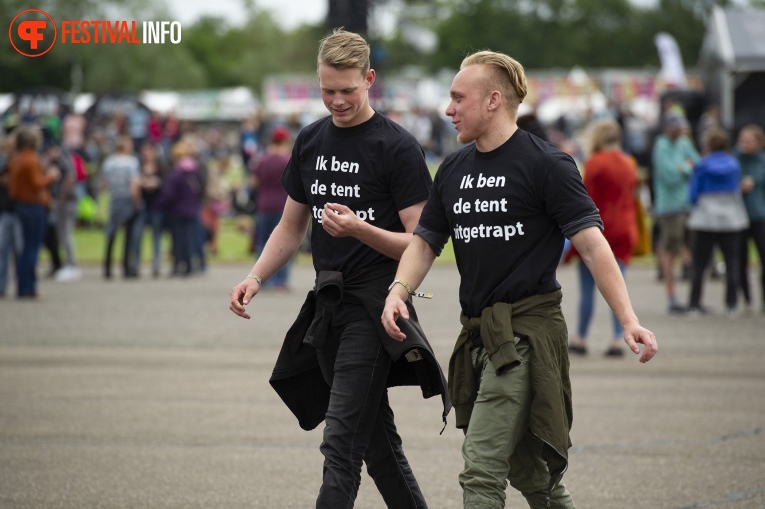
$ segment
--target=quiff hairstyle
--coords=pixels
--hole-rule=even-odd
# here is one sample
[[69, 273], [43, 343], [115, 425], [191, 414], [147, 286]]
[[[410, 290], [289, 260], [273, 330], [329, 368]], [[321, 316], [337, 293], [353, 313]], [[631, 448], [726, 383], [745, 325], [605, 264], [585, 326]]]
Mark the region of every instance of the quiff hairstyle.
[[484, 51], [479, 51], [468, 56], [462, 61], [460, 69], [479, 64], [491, 67], [491, 72], [488, 78], [483, 82], [484, 92], [489, 93], [496, 90], [501, 94], [507, 110], [512, 114], [516, 114], [520, 105], [527, 93], [527, 82], [523, 67], [518, 61], [500, 52]]
[[590, 140], [589, 153], [592, 154], [599, 152], [609, 147], [620, 146], [621, 142], [621, 129], [618, 123], [614, 119], [607, 118], [594, 121], [590, 126]]
[[338, 69], [357, 69], [365, 76], [370, 69], [370, 48], [365, 39], [358, 34], [340, 28], [334, 30], [327, 36], [320, 41], [317, 62], [317, 67], [323, 64]]

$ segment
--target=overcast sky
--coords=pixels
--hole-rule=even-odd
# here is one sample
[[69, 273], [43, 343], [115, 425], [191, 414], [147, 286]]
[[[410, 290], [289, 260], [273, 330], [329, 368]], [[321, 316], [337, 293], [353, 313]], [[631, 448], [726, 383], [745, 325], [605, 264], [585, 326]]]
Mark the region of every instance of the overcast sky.
[[[204, 15], [213, 15], [222, 17], [234, 25], [241, 24], [245, 17], [245, 11], [242, 0], [165, 0], [175, 19], [183, 23], [192, 23]], [[270, 10], [275, 13], [275, 19], [286, 28], [290, 29], [303, 23], [316, 23], [321, 21], [326, 17], [328, 1], [324, 0], [256, 0], [256, 5], [261, 8]]]

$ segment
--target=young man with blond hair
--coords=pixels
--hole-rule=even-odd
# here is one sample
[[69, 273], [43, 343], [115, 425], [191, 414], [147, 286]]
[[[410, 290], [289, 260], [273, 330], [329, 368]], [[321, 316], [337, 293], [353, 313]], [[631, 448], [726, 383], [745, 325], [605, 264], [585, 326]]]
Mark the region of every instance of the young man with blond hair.
[[585, 189], [574, 161], [566, 154], [516, 126], [518, 106], [526, 94], [526, 81], [522, 65], [504, 54], [484, 51], [466, 57], [450, 88], [451, 101], [446, 111], [457, 131], [457, 140], [470, 145], [448, 156], [437, 171], [432, 192], [415, 229], [415, 237], [403, 255], [381, 319], [390, 337], [406, 343], [409, 336], [403, 329], [410, 315], [404, 303], [410, 288], [416, 289], [451, 235], [461, 280], [459, 290], [462, 328], [449, 365], [449, 393], [456, 412], [457, 426], [466, 430], [463, 452], [465, 467], [459, 477], [465, 509], [504, 508], [506, 481], [522, 493], [532, 508], [575, 507], [561, 479], [568, 465], [569, 434], [572, 418], [566, 326], [561, 310], [561, 290], [555, 276], [565, 237], [570, 238], [623, 327], [625, 342], [634, 353], [640, 353], [638, 342], [645, 345], [640, 361], [648, 362], [658, 350], [653, 332], [641, 327], [631, 305], [621, 273], [601, 230], [603, 223]]
[[409, 243], [432, 184], [422, 150], [413, 137], [371, 108], [368, 92], [376, 77], [369, 63], [369, 46], [361, 36], [338, 29], [321, 41], [318, 58], [318, 79], [323, 101], [331, 115], [304, 128], [296, 138], [289, 163], [280, 181], [288, 194], [284, 213], [249, 275], [230, 292], [230, 310], [244, 318], [250, 318], [245, 308], [266, 281], [291, 259], [300, 245], [310, 220], [313, 263], [317, 274], [316, 286], [287, 335], [270, 383], [297, 417], [303, 429], [311, 429], [325, 419], [324, 439], [320, 449], [325, 458], [322, 484], [316, 504], [316, 508], [345, 509], [353, 507], [359, 486], [363, 461], [389, 509], [426, 508], [425, 501], [405, 456], [388, 401], [387, 386], [420, 384], [426, 397], [440, 393], [444, 399], [444, 412], [448, 411], [444, 378], [424, 337], [411, 352], [386, 335], [379, 318], [398, 260]]

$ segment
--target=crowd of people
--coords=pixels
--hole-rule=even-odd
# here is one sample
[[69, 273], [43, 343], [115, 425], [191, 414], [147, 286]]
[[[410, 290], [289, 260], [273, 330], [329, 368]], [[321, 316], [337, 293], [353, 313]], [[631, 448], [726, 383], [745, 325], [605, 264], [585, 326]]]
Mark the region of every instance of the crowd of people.
[[[227, 126], [199, 126], [178, 122], [173, 115], [163, 118], [139, 108], [129, 115], [118, 113], [89, 127], [81, 115], [67, 113], [53, 123], [50, 116], [21, 118], [0, 139], [0, 295], [5, 296], [11, 280], [15, 278], [18, 298], [37, 298], [38, 253], [43, 246], [49, 254], [50, 268], [44, 274], [56, 281], [77, 281], [83, 274], [77, 262], [74, 236], [75, 226], [104, 227], [103, 278], [113, 279], [113, 250], [122, 237], [121, 276], [126, 279], [140, 278], [144, 245], [149, 243], [151, 276], [160, 277], [165, 271], [171, 277], [205, 273], [208, 256], [218, 255], [222, 217], [257, 217], [257, 228], [242, 220], [241, 227], [250, 238], [250, 251], [257, 253], [280, 216], [286, 196], [278, 181], [291, 151], [292, 131], [285, 125], [271, 123], [261, 129], [257, 120], [249, 119], [238, 128]], [[287, 268], [274, 286], [282, 290], [288, 287]], [[16, 278], [9, 277], [15, 261]], [[166, 249], [166, 233], [172, 241]]]
[[[140, 107], [126, 114], [120, 112], [89, 125], [81, 114], [17, 118], [0, 140], [0, 295], [6, 295], [12, 261], [16, 259], [18, 296], [37, 295], [36, 287], [29, 288], [30, 264], [37, 266], [37, 244], [48, 252], [51, 266], [44, 274], [60, 282], [80, 279], [74, 237], [78, 224], [104, 225], [103, 277], [111, 279], [113, 251], [118, 232], [124, 230], [121, 275], [128, 279], [141, 276], [141, 260], [148, 255], [152, 277], [160, 276], [169, 257], [167, 273], [173, 277], [205, 272], [207, 258], [218, 254], [222, 219], [234, 216], [251, 218], [240, 226], [250, 237], [250, 250], [258, 256], [281, 216], [286, 195], [278, 180], [291, 154], [292, 142], [303, 126], [296, 114], [285, 119], [248, 118], [239, 126], [201, 126], [179, 121], [172, 113], [163, 116]], [[680, 103], [667, 101], [653, 142], [634, 145], [635, 134], [627, 134], [623, 107], [615, 106], [577, 127], [564, 121], [544, 126], [533, 113], [517, 118], [518, 126], [558, 147], [575, 158], [588, 191], [606, 222], [606, 233], [624, 276], [639, 235], [635, 219], [636, 202], [642, 198], [653, 219], [653, 246], [670, 313], [697, 316], [711, 312], [702, 302], [705, 269], [726, 281], [726, 313], [731, 317], [758, 304], [752, 302], [750, 240], [761, 259], [765, 251], [765, 194], [762, 129], [754, 124], [744, 127], [731, 147], [712, 106], [693, 132]], [[419, 108], [409, 112], [383, 112], [413, 135], [425, 152], [427, 162], [437, 163], [455, 148], [448, 134], [449, 119], [438, 112]], [[586, 354], [588, 331], [594, 304], [593, 281], [584, 264], [578, 264], [580, 285], [579, 324], [570, 346], [572, 352]], [[10, 191], [10, 167], [14, 155], [27, 166], [36, 160], [35, 176], [18, 182], [29, 190]], [[33, 234], [27, 203], [43, 206], [45, 221]], [[266, 286], [285, 290], [289, 288], [289, 266], [285, 266]], [[619, 323], [614, 317], [613, 344], [606, 349], [607, 355], [621, 356]], [[678, 296], [674, 285], [678, 277], [692, 282], [687, 300]], [[98, 209], [108, 195], [108, 213], [99, 221]], [[579, 257], [574, 248], [563, 255], [566, 262]], [[725, 263], [714, 263], [716, 245]], [[164, 247], [166, 232], [172, 238], [169, 250]], [[765, 292], [765, 274], [760, 285]]]
[[[625, 275], [644, 232], [640, 220], [646, 185], [652, 197], [649, 208], [655, 219], [654, 242], [670, 313], [696, 317], [710, 312], [702, 303], [704, 281], [716, 245], [722, 251], [726, 284], [725, 314], [739, 316], [739, 293], [748, 307], [755, 304], [749, 282], [749, 240], [753, 239], [761, 261], [765, 258], [765, 133], [751, 124], [740, 130], [732, 152], [729, 134], [709, 116], [695, 142], [681, 104], [667, 102], [652, 150], [647, 181], [642, 179], [618, 114], [607, 113], [583, 125], [582, 136], [549, 135], [534, 114], [517, 117], [528, 88], [522, 65], [507, 55], [485, 50], [466, 57], [452, 83], [446, 114], [464, 148], [446, 154], [442, 118], [421, 110], [403, 119], [374, 110], [368, 100], [376, 75], [369, 62], [370, 47], [360, 35], [338, 29], [321, 41], [317, 64], [320, 91], [329, 115], [305, 126], [248, 119], [236, 130], [182, 125], [171, 115], [165, 118], [140, 108], [88, 127], [80, 115], [68, 114], [59, 122], [27, 118], [6, 135], [0, 163], [0, 294], [6, 295], [11, 260], [15, 260], [17, 297], [38, 300], [38, 253], [44, 245], [50, 252], [52, 278], [64, 282], [81, 278], [73, 232], [88, 200], [108, 201], [102, 275], [113, 280], [112, 257], [120, 230], [124, 239], [120, 275], [127, 280], [140, 277], [145, 230], [150, 230], [151, 275], [159, 278], [164, 268], [163, 231], [171, 234], [169, 277], [184, 277], [205, 272], [208, 258], [220, 250], [221, 219], [240, 214], [255, 217], [249, 234], [257, 262], [230, 294], [229, 308], [241, 318], [251, 318], [245, 308], [262, 289], [289, 290], [289, 264], [308, 234], [317, 283], [288, 332], [270, 382], [306, 430], [326, 421], [321, 451], [326, 460], [316, 507], [353, 507], [364, 461], [388, 507], [427, 507], [403, 449], [387, 396], [388, 387], [419, 384], [425, 397], [441, 395], [444, 419], [454, 407], [457, 427], [464, 429], [462, 486], [465, 507], [502, 507], [507, 480], [535, 507], [574, 507], [571, 496], [561, 479], [567, 468], [572, 409], [568, 354], [587, 355], [596, 287], [603, 295], [613, 314], [613, 330], [604, 354], [615, 359], [631, 352], [647, 363], [657, 352], [657, 337], [639, 323], [629, 298]], [[450, 239], [459, 269], [460, 332], [448, 367], [448, 383], [416, 318], [411, 297], [430, 297], [417, 288]], [[569, 338], [561, 309], [562, 292], [555, 275], [560, 263], [579, 258], [579, 311], [575, 337]], [[687, 305], [677, 295], [675, 283], [678, 258], [691, 282]], [[441, 161], [434, 180], [428, 167], [428, 159]], [[760, 297], [765, 297], [765, 273], [762, 269]]]

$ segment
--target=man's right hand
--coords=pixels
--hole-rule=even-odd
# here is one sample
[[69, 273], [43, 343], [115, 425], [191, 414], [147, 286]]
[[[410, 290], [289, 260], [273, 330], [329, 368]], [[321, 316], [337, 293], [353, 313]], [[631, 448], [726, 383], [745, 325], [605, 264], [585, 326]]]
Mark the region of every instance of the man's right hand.
[[386, 299], [385, 305], [381, 319], [384, 327], [390, 337], [398, 341], [403, 341], [407, 336], [402, 332], [395, 321], [400, 317], [406, 320], [410, 319], [406, 304], [399, 295], [395, 286]]
[[237, 315], [250, 320], [250, 315], [246, 313], [244, 306], [248, 304], [254, 296], [258, 293], [260, 286], [256, 279], [246, 279], [231, 289], [230, 298], [230, 310]]

